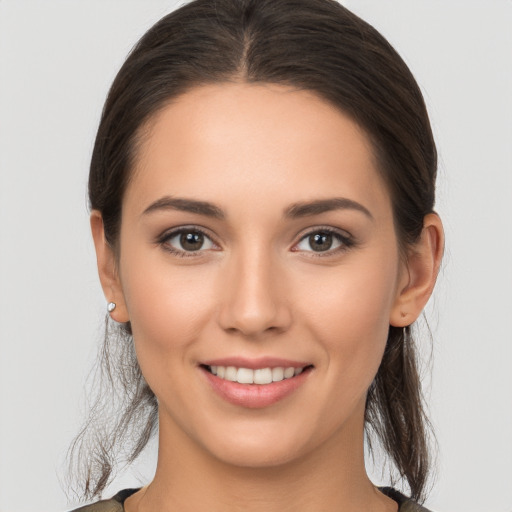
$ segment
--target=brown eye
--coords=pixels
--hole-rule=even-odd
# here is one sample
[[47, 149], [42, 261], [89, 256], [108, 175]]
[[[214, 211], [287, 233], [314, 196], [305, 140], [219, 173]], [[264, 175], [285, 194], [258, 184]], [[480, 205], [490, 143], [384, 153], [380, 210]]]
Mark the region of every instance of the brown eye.
[[316, 252], [320, 252], [329, 250], [333, 244], [333, 235], [330, 233], [316, 233], [309, 236], [308, 239], [309, 244], [312, 250]]
[[314, 253], [326, 253], [327, 256], [349, 248], [354, 245], [354, 243], [350, 236], [333, 230], [325, 229], [320, 229], [306, 234], [293, 249], [295, 251]]
[[188, 233], [182, 233], [180, 236], [180, 243], [182, 248], [187, 251], [196, 251], [202, 248], [204, 241], [204, 236], [202, 233], [194, 232]]
[[177, 255], [184, 255], [196, 252], [199, 253], [205, 250], [215, 249], [216, 247], [212, 240], [205, 234], [198, 230], [192, 229], [179, 229], [163, 236], [159, 242], [165, 249]]

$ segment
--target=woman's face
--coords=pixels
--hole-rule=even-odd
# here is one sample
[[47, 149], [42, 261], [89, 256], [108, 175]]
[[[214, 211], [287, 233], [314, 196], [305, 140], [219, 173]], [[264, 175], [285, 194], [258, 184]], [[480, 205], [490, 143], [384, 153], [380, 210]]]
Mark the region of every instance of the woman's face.
[[222, 84], [197, 87], [166, 106], [153, 120], [144, 135], [135, 170], [124, 199], [118, 258], [119, 281], [122, 292], [114, 318], [131, 322], [138, 359], [144, 375], [159, 401], [161, 438], [172, 439], [174, 444], [240, 466], [273, 466], [337, 446], [361, 448], [366, 393], [379, 367], [393, 314], [397, 316], [398, 298], [407, 280], [399, 255], [389, 195], [376, 169], [368, 137], [347, 117], [312, 93], [273, 85]]

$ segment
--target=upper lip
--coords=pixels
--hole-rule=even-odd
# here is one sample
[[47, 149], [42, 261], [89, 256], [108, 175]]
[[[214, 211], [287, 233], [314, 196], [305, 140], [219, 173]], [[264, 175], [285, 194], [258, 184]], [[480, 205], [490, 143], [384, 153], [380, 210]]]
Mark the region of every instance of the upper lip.
[[237, 356], [232, 357], [226, 357], [204, 361], [200, 364], [207, 366], [232, 366], [238, 368], [246, 368], [255, 370], [256, 369], [281, 367], [288, 368], [286, 367], [302, 368], [307, 366], [311, 366], [311, 363], [307, 362], [268, 356], [253, 358], [248, 358]]

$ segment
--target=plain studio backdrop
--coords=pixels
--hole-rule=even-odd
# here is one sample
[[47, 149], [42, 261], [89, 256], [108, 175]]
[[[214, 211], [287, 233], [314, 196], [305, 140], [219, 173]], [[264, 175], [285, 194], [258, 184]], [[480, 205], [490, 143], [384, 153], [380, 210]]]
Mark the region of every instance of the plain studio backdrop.
[[[132, 45], [158, 19], [179, 4], [170, 0], [0, 0], [0, 512], [63, 511], [70, 507], [59, 482], [66, 450], [82, 419], [85, 377], [93, 364], [106, 305], [97, 278], [86, 203], [86, 182], [91, 149], [103, 102], [112, 79]], [[352, 0], [344, 3], [383, 33], [409, 64], [425, 94], [440, 153], [437, 209], [445, 222], [447, 239], [446, 254], [435, 297], [426, 311], [433, 334], [433, 373], [426, 391], [439, 443], [438, 476], [427, 505], [439, 512], [512, 512], [512, 84], [512, 2], [508, 0]], [[143, 464], [111, 486], [140, 485], [136, 477], [152, 471]], [[424, 335], [422, 351], [429, 356], [431, 343]]]

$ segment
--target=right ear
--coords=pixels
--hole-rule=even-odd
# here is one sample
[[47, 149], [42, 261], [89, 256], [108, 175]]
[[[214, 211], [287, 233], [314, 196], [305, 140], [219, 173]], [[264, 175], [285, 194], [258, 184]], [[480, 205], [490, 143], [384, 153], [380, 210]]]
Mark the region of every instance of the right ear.
[[103, 219], [101, 213], [97, 210], [91, 211], [90, 223], [96, 252], [98, 272], [103, 291], [108, 303], [112, 302], [116, 304], [115, 308], [110, 314], [111, 318], [117, 322], [121, 323], [128, 322], [129, 318], [127, 310], [117, 267], [116, 255], [113, 249], [106, 239], [104, 229]]

